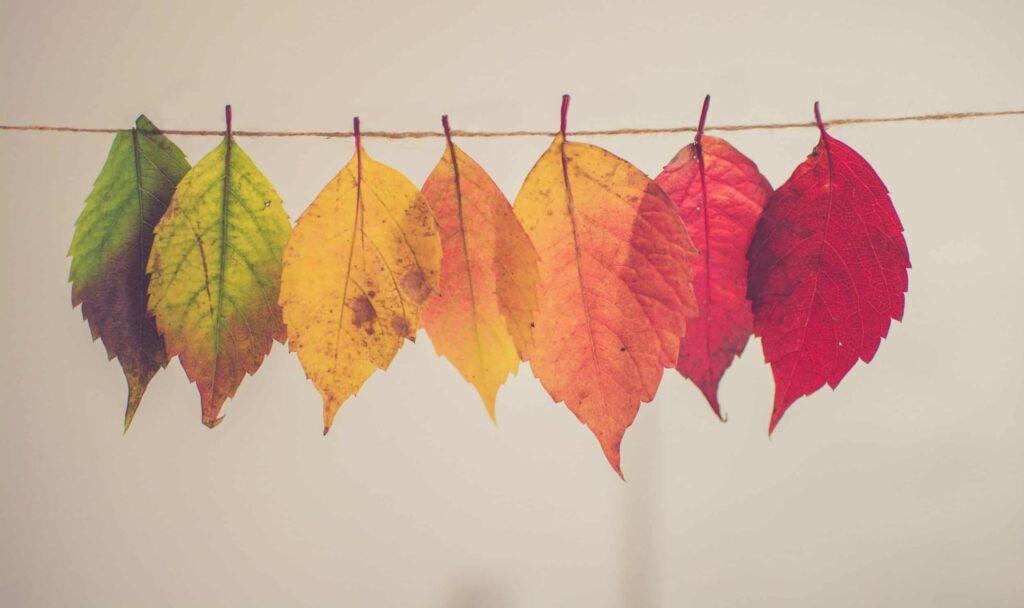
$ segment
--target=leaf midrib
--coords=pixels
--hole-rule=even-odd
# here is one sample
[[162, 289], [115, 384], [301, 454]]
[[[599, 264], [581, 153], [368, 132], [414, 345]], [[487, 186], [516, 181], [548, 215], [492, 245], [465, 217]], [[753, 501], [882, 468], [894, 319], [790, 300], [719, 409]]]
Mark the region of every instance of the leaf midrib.
[[230, 131], [225, 137], [225, 154], [221, 209], [221, 217], [219, 269], [217, 280], [218, 294], [217, 302], [213, 317], [214, 367], [211, 385], [214, 403], [217, 398], [217, 381], [220, 366], [221, 336], [220, 327], [223, 316], [222, 310], [225, 282], [225, 274], [227, 250], [229, 197], [230, 187], [232, 138]]
[[[140, 267], [145, 275], [147, 256], [144, 250], [144, 221], [142, 177], [140, 157], [141, 153], [137, 128], [133, 127], [131, 131], [132, 135], [137, 205], [138, 218], [137, 225], [137, 239], [136, 244], [140, 260]], [[136, 326], [136, 335], [139, 346], [143, 344], [144, 329], [143, 325], [146, 315], [138, 315]]]
[[454, 145], [449, 138], [448, 143], [450, 155], [451, 155], [460, 238], [466, 274], [472, 314], [472, 324], [476, 347], [477, 357], [481, 369], [485, 368], [482, 344], [481, 345], [477, 305], [469, 256], [467, 233], [464, 218], [462, 193], [456, 151]]
[[[580, 245], [575, 216], [573, 193], [569, 182], [568, 159], [566, 152], [567, 143], [563, 135], [559, 147], [561, 160], [563, 180], [566, 196], [567, 207], [572, 235], [577, 274], [580, 287], [580, 299], [587, 327], [587, 335], [593, 361], [596, 366], [601, 366], [594, 339], [593, 325], [587, 300], [587, 291], [583, 275]], [[602, 402], [605, 394], [600, 390]]]
[[[334, 369], [337, 370], [338, 360], [341, 350], [340, 344], [343, 327], [344, 312], [347, 305], [347, 294], [351, 277], [357, 232], [359, 228], [363, 203], [362, 194], [362, 170], [361, 161], [362, 149], [357, 147], [357, 169], [355, 177], [356, 185], [356, 201], [351, 240], [350, 241], [346, 272], [343, 282], [342, 297], [339, 307], [339, 311], [334, 348]], [[351, 169], [347, 167], [346, 168], [351, 176]]]

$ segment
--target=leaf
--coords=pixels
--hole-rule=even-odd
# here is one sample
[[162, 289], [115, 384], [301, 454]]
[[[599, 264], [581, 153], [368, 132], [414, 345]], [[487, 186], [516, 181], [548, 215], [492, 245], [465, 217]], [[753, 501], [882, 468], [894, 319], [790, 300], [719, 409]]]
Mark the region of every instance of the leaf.
[[563, 401], [597, 437], [611, 466], [621, 475], [619, 448], [622, 436], [637, 414], [640, 402], [652, 400], [665, 368], [676, 364], [681, 336], [685, 333], [686, 318], [696, 314], [691, 283], [691, 259], [695, 253], [675, 206], [655, 183], [631, 164], [598, 147], [564, 140], [568, 95], [563, 99], [562, 130], [528, 175], [513, 208], [539, 253], [538, 311], [534, 333], [535, 344], [528, 354], [532, 369], [555, 401]]
[[324, 431], [325, 435], [340, 407], [378, 369], [386, 369], [406, 338], [413, 339], [420, 324], [421, 307], [437, 288], [441, 249], [436, 223], [421, 192], [400, 173], [371, 159], [362, 148], [356, 120], [356, 151], [351, 160], [325, 187], [299, 219], [285, 249], [281, 299], [291, 349], [297, 353], [305, 371], [324, 398]]
[[284, 342], [285, 334], [277, 301], [280, 283], [281, 254], [291, 226], [278, 193], [231, 135], [230, 107], [226, 109], [228, 129], [223, 141], [188, 172], [175, 191], [170, 207], [158, 226], [148, 268], [153, 277], [149, 286], [150, 306], [171, 357], [178, 356], [188, 377], [197, 384], [202, 400], [202, 422], [212, 429], [223, 419], [218, 416], [225, 400], [233, 396], [245, 375], [255, 373], [276, 339]]
[[477, 389], [491, 418], [495, 418], [495, 402], [497, 391], [509, 375], [517, 373], [521, 352], [526, 352], [532, 339], [531, 325], [536, 307], [537, 255], [529, 238], [518, 222], [510, 204], [486, 172], [451, 141], [447, 118], [443, 118], [447, 142], [444, 154], [423, 186], [422, 191], [439, 224], [442, 247], [440, 290], [429, 299], [423, 314], [423, 322], [437, 353], [448, 358], [465, 379]]
[[699, 314], [688, 323], [685, 337], [681, 341], [676, 368], [684, 376], [692, 380], [704, 394], [715, 414], [724, 419], [717, 396], [719, 383], [725, 371], [743, 351], [753, 328], [751, 306], [747, 298], [747, 266], [746, 253], [771, 187], [752, 161], [723, 140], [702, 134], [710, 97], [705, 102], [695, 143], [684, 147], [654, 180], [677, 205], [688, 232], [699, 253], [693, 264], [693, 285]]
[[753, 303], [754, 333], [762, 338], [765, 359], [771, 364], [776, 390], [769, 432], [773, 430], [789, 406], [801, 396], [809, 395], [827, 383], [834, 389], [859, 358], [869, 363], [883, 338], [887, 335], [891, 319], [902, 319], [910, 262], [901, 224], [884, 184], [869, 164], [851, 148], [827, 134], [814, 105], [821, 137], [810, 156], [797, 167], [790, 179], [770, 196], [749, 251], [749, 296]]
[[83, 318], [88, 321], [93, 337], [101, 339], [110, 358], [117, 357], [129, 386], [124, 425], [127, 432], [150, 380], [169, 361], [163, 342], [147, 309], [147, 287], [149, 283], [146, 266], [153, 240], [153, 227], [164, 213], [176, 186], [189, 168], [185, 155], [142, 114], [136, 121], [136, 128], [118, 132], [102, 169], [78, 219], [69, 254], [72, 259], [69, 279], [72, 283], [72, 306], [81, 305]]

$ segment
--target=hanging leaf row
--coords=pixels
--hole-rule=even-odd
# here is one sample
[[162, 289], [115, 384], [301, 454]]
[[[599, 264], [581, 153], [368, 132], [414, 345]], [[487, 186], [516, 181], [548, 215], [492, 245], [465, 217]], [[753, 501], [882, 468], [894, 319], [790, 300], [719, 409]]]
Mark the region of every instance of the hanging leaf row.
[[402, 345], [424, 327], [435, 348], [475, 389], [493, 419], [498, 390], [525, 360], [555, 402], [563, 402], [596, 436], [611, 466], [621, 475], [619, 444], [642, 404], [653, 400], [665, 369], [674, 368], [701, 389], [715, 415], [726, 418], [718, 397], [719, 381], [753, 334], [759, 336], [776, 385], [770, 433], [794, 401], [828, 384], [834, 389], [858, 360], [870, 362], [892, 321], [902, 319], [910, 265], [903, 229], [884, 184], [863, 157], [827, 133], [815, 103], [820, 141], [787, 182], [774, 191], [752, 161], [723, 140], [703, 134], [709, 99], [705, 99], [696, 136], [654, 179], [607, 150], [565, 137], [569, 97], [563, 97], [560, 130], [510, 203], [484, 169], [454, 143], [446, 115], [442, 156], [421, 188], [366, 153], [355, 118], [353, 155], [292, 226], [278, 193], [232, 136], [231, 106], [227, 106], [225, 138], [192, 169], [180, 149], [142, 115], [133, 129], [119, 132], [78, 221], [70, 249], [72, 300], [124, 373], [129, 388], [124, 422], [127, 431], [151, 378], [175, 356], [199, 390], [203, 423], [212, 428], [222, 421], [221, 409], [247, 375], [256, 372], [275, 341], [287, 342], [323, 399], [324, 434], [342, 406], [378, 370], [386, 370]]

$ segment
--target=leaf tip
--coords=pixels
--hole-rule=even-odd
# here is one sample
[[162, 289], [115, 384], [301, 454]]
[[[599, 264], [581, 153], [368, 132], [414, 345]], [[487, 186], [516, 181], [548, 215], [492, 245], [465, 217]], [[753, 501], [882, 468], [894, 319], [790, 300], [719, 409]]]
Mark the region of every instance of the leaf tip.
[[340, 407], [340, 403], [336, 406], [325, 400], [323, 412], [323, 435], [326, 436], [332, 427], [335, 416]]
[[127, 370], [124, 373], [128, 387], [128, 393], [124, 418], [124, 434], [128, 431], [135, 415], [138, 409], [149, 382], [155, 372], [147, 374], [146, 373], [140, 374]]
[[620, 463], [617, 458], [616, 462], [612, 463], [612, 467], [615, 472], [619, 477], [621, 481], [625, 482], [626, 481], [620, 465]]
[[598, 435], [598, 438], [607, 460], [617, 475], [625, 482], [625, 479], [621, 467], [621, 452], [620, 447], [621, 445], [622, 433], [620, 433], [617, 438], [608, 438]]
[[[714, 414], [718, 417], [721, 422], [726, 422], [728, 417], [722, 411], [719, 399], [717, 393], [717, 382], [713, 382], [710, 386], [706, 386], [702, 383], [698, 384], [698, 387], [708, 403]], [[684, 377], [687, 377], [684, 372]]]
[[144, 113], [140, 113], [137, 117], [134, 124], [136, 129], [144, 131], [155, 128], [150, 120]]
[[485, 398], [484, 403], [485, 409], [492, 423], [497, 427], [496, 410], [495, 398]]
[[224, 417], [222, 416], [219, 417], [203, 416], [202, 423], [210, 429], [212, 429], [216, 427], [223, 421]]
[[123, 434], [127, 434], [133, 420], [136, 409], [132, 408], [130, 404], [125, 413], [124, 420]]

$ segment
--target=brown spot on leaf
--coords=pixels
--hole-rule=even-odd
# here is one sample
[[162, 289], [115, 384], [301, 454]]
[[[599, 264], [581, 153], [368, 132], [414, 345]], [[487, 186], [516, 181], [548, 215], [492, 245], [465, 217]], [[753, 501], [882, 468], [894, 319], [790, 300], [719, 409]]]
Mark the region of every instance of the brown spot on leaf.
[[395, 334], [403, 337], [408, 335], [409, 331], [409, 326], [408, 321], [403, 317], [397, 316], [392, 318], [391, 322], [391, 326]]
[[417, 303], [422, 303], [429, 297], [431, 290], [421, 270], [417, 268], [409, 271], [404, 275], [401, 281], [402, 288], [406, 295], [412, 300]]
[[354, 300], [352, 304], [353, 314], [353, 322], [356, 326], [363, 327], [372, 333], [373, 329], [372, 325], [377, 316], [375, 309], [369, 298], [365, 295], [361, 295]]

